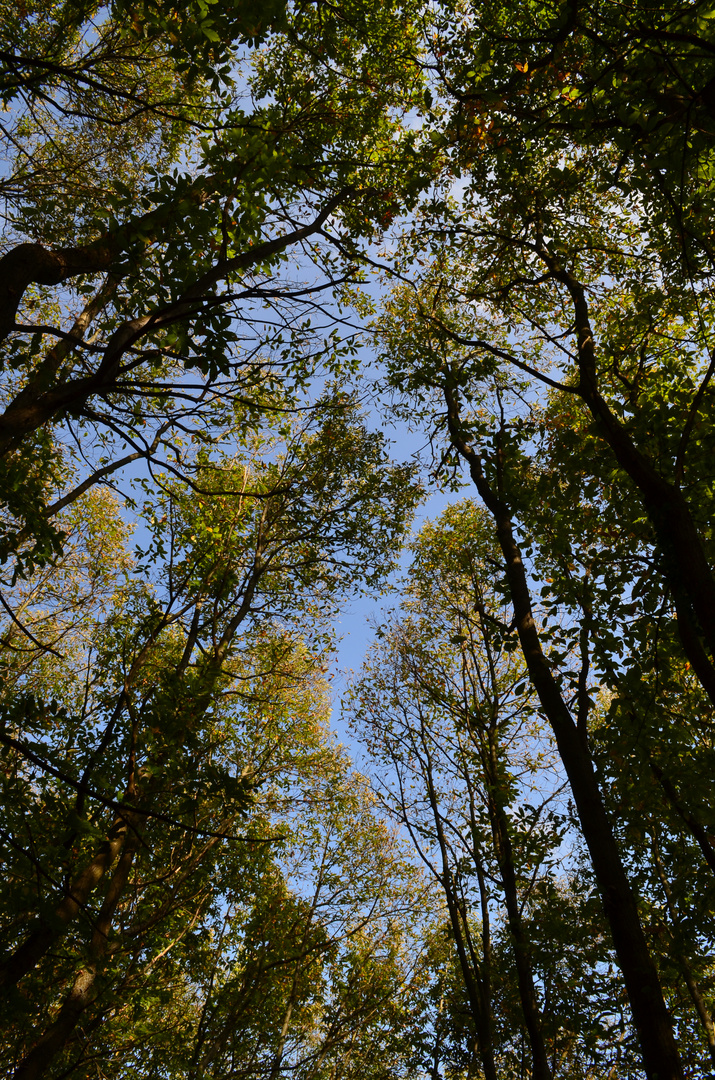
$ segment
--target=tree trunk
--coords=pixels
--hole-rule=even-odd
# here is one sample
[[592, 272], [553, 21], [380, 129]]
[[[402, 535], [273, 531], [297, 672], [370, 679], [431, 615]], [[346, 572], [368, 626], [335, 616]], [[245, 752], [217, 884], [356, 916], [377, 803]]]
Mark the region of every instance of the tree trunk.
[[498, 1080], [494, 1058], [491, 993], [488, 980], [482, 979], [471, 943], [465, 940], [465, 934], [469, 934], [468, 924], [460, 908], [459, 899], [453, 886], [453, 881], [446, 841], [430, 766], [424, 779], [426, 779], [428, 796], [436, 830], [442, 863], [441, 882], [445, 897], [464, 985], [477, 1032], [478, 1050], [486, 1080]]
[[112, 864], [125, 843], [128, 827], [126, 820], [116, 819], [108, 836], [95, 857], [73, 881], [66, 896], [55, 909], [53, 924], [38, 919], [34, 929], [23, 943], [0, 967], [0, 992], [9, 989], [34, 968], [65, 932], [70, 923], [75, 919]]
[[112, 879], [94, 929], [89, 949], [89, 961], [76, 975], [73, 985], [56, 1018], [49, 1028], [38, 1040], [20, 1064], [12, 1080], [38, 1080], [44, 1073], [71, 1037], [78, 1022], [97, 996], [97, 976], [108, 947], [108, 937], [115, 911], [126, 886], [139, 839], [134, 835], [125, 846]]
[[529, 942], [523, 926], [520, 910], [511, 839], [506, 815], [498, 800], [495, 756], [493, 746], [489, 746], [491, 752], [488, 805], [495, 850], [501, 874], [509, 928], [512, 939], [520, 999], [532, 1056], [532, 1080], [551, 1080], [552, 1075], [544, 1042], [540, 1011], [529, 951]]
[[[678, 483], [692, 419], [686, 422], [676, 460], [674, 483], [665, 479], [636, 445], [624, 426], [610, 408], [598, 389], [594, 336], [590, 324], [588, 304], [583, 286], [569, 271], [561, 268], [547, 252], [540, 252], [554, 277], [568, 288], [573, 303], [578, 345], [579, 393], [597, 422], [602, 436], [611, 448], [619, 464], [640, 492], [646, 513], [654, 529], [664, 560], [665, 576], [676, 606], [679, 635], [685, 652], [704, 689], [715, 705], [715, 580], [689, 506]], [[697, 406], [698, 394], [692, 406]]]

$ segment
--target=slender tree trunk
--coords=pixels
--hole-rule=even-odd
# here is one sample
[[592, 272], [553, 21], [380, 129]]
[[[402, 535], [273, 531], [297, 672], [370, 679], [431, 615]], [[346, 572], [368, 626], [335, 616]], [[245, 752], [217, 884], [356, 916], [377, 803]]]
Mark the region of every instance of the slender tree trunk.
[[113, 875], [90, 942], [88, 963], [77, 973], [72, 987], [55, 1020], [35, 1044], [20, 1064], [12, 1080], [38, 1080], [51, 1065], [54, 1059], [70, 1039], [80, 1019], [98, 995], [97, 978], [108, 947], [109, 932], [117, 906], [126, 886], [138, 843], [135, 835], [126, 844]]
[[[552, 1071], [549, 1066], [543, 1035], [542, 1020], [530, 956], [530, 946], [521, 915], [509, 823], [504, 808], [502, 794], [504, 787], [500, 780], [499, 746], [496, 725], [496, 714], [492, 712], [487, 724], [480, 724], [478, 715], [469, 718], [468, 725], [470, 736], [474, 743], [474, 727], [479, 730], [478, 748], [484, 775], [488, 812], [494, 848], [502, 879], [502, 884], [514, 954], [519, 994], [531, 1052], [533, 1080], [551, 1080]], [[465, 767], [465, 778], [470, 794], [470, 808], [473, 823], [473, 793], [469, 770]], [[490, 657], [489, 669], [493, 692], [497, 693], [496, 674]], [[481, 605], [479, 609], [485, 644], [488, 640], [485, 628], [484, 609]], [[481, 873], [479, 894], [483, 894]]]
[[492, 1006], [491, 999], [481, 975], [473, 949], [465, 938], [468, 928], [462, 912], [453, 882], [447, 845], [430, 766], [428, 765], [426, 779], [428, 796], [436, 830], [442, 863], [442, 884], [446, 901], [458, 959], [467, 996], [477, 1032], [480, 1059], [484, 1070], [485, 1080], [498, 1080], [494, 1058], [491, 1012]]
[[512, 939], [520, 998], [532, 1056], [532, 1080], [551, 1080], [552, 1075], [543, 1037], [541, 1016], [531, 962], [529, 941], [525, 932], [521, 916], [516, 878], [513, 859], [513, 850], [506, 815], [498, 800], [496, 769], [496, 760], [491, 746], [491, 755], [488, 803], [490, 819], [496, 854], [501, 874], [509, 928]]

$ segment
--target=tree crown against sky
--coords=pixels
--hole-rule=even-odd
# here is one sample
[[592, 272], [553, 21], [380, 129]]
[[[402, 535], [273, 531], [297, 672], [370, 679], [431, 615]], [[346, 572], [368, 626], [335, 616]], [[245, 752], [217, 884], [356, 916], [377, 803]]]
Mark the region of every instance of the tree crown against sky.
[[[4, 186], [7, 223], [2, 278], [5, 391], [2, 427], [6, 521], [5, 558], [12, 564], [47, 558], [60, 542], [51, 519], [93, 472], [100, 481], [133, 462], [171, 461], [181, 470], [182, 440], [220, 441], [241, 404], [247, 430], [257, 414], [293, 409], [311, 381], [350, 363], [350, 349], [326, 309], [341, 282], [353, 276], [360, 243], [382, 228], [385, 195], [400, 179], [417, 191], [423, 171], [413, 151], [417, 133], [400, 130], [399, 118], [408, 110], [420, 75], [409, 61], [411, 41], [399, 27], [409, 12], [344, 8], [339, 14], [309, 5], [280, 13], [238, 4], [221, 12], [213, 4], [182, 13], [165, 9], [79, 8], [60, 15], [39, 6], [22, 46], [4, 54], [9, 164]], [[43, 36], [43, 20], [55, 26], [56, 36]]]
[[[12, 1012], [10, 1075], [235, 1075], [493, 1077], [499, 1068], [519, 1077], [701, 1077], [715, 1057], [712, 1011], [712, 717], [715, 653], [712, 523], [712, 4], [598, 3], [585, 4], [191, 5], [40, 5], [4, 10], [0, 80], [9, 163], [2, 180], [6, 220], [0, 275], [2, 349], [3, 744], [9, 875], [2, 972]], [[419, 493], [415, 470], [394, 464], [357, 409], [354, 326], [369, 307], [358, 286], [378, 266], [384, 272], [368, 338], [381, 355], [372, 398], [397, 407], [432, 447], [425, 482], [470, 486], [479, 505], [456, 508], [421, 533], [402, 615], [388, 627], [358, 690], [373, 705], [372, 746], [391, 767], [382, 808], [326, 736], [323, 689], [334, 611], [355, 588], [380, 588], [396, 561]], [[566, 806], [552, 816], [539, 751], [555, 762]], [[381, 813], [411, 830], [422, 879]], [[578, 877], [557, 866], [560, 829], [580, 859]], [[517, 778], [528, 757], [538, 798], [528, 800]], [[134, 555], [124, 537], [130, 516], [139, 524]]]

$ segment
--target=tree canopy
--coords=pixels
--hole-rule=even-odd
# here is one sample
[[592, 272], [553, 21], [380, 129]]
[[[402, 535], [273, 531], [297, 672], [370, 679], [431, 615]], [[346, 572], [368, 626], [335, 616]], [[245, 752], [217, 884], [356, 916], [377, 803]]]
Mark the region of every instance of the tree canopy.
[[[0, 67], [3, 231], [0, 252], [0, 724], [3, 884], [0, 919], [3, 1060], [8, 1078], [130, 1077], [475, 1080], [681, 1080], [715, 1074], [715, 822], [711, 798], [715, 695], [714, 401], [715, 5], [671, 2], [342, 2], [38, 3], [1, 6]], [[361, 770], [330, 730], [336, 616], [358, 594], [383, 597], [372, 646], [342, 702]], [[410, 534], [416, 507], [437, 491], [450, 505]]]

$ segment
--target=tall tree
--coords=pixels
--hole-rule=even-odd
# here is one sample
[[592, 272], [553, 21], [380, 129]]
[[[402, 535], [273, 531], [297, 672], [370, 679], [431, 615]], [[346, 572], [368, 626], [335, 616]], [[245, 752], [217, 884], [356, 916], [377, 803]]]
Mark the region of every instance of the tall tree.
[[[638, 913], [627, 844], [619, 846], [599, 787], [593, 697], [601, 679], [619, 696], [627, 694], [628, 648], [649, 641], [650, 654], [685, 663], [713, 702], [713, 550], [708, 508], [711, 488], [712, 262], [707, 214], [711, 192], [712, 133], [707, 104], [714, 72], [708, 5], [604, 4], [443, 6], [435, 10], [426, 68], [433, 80], [425, 99], [446, 163], [443, 184], [425, 201], [392, 265], [415, 282], [391, 308], [393, 343], [402, 338], [392, 382], [433, 405], [433, 417], [447, 437], [446, 461], [461, 459], [493, 517], [504, 560], [520, 644], [568, 773], [625, 974], [650, 1076], [682, 1075], [659, 977]], [[703, 821], [681, 799], [681, 818], [709, 860]], [[562, 624], [547, 631], [537, 623], [537, 592], [543, 592]], [[660, 791], [680, 791], [675, 753]], [[706, 725], [710, 710], [700, 697], [695, 708]], [[553, 468], [544, 467], [557, 440], [561, 449]], [[643, 760], [642, 785], [651, 784], [653, 769]]]
[[[380, 638], [354, 690], [354, 721], [370, 752], [385, 804], [403, 824], [445, 897], [458, 991], [450, 991], [455, 1026], [462, 1011], [461, 1038], [474, 1042], [477, 1074], [487, 1078], [517, 1071], [526, 1044], [530, 1076], [579, 1075], [579, 1071], [613, 1067], [617, 1049], [604, 1038], [597, 1013], [609, 991], [592, 985], [567, 987], [556, 974], [568, 948], [577, 953], [583, 897], [555, 872], [566, 816], [560, 802], [562, 782], [523, 659], [515, 651], [508, 630], [508, 609], [500, 590], [501, 570], [488, 516], [470, 503], [460, 503], [423, 528], [413, 546], [413, 560], [405, 585], [402, 611], [380, 633]], [[551, 901], [570, 911], [572, 923], [566, 930], [552, 928], [553, 942], [542, 923], [551, 924], [545, 908]], [[571, 1013], [577, 1000], [581, 1027], [575, 1027]], [[609, 956], [605, 941], [597, 963], [604, 964]]]
[[[240, 3], [160, 10], [151, 5], [71, 8], [60, 13], [40, 3], [13, 48], [2, 53], [5, 98], [16, 122], [6, 133], [9, 176], [4, 191], [11, 226], [0, 263], [0, 334], [4, 382], [0, 437], [2, 495], [6, 511], [2, 555], [14, 571], [51, 558], [62, 542], [52, 516], [89, 481], [103, 482], [125, 466], [179, 455], [178, 430], [209, 442], [226, 431], [220, 406], [240, 400], [263, 410], [291, 407], [290, 394], [317, 370], [337, 365], [340, 350], [324, 317], [322, 298], [336, 283], [351, 275], [360, 243], [378, 233], [393, 190], [418, 185], [422, 168], [413, 152], [417, 133], [401, 130], [398, 119], [409, 108], [420, 74], [410, 59], [410, 9], [298, 6], [290, 12]], [[65, 472], [74, 445], [79, 459], [79, 478]]]
[[[436, 320], [421, 314], [433, 300], [442, 308], [439, 284], [433, 294], [428, 287], [416, 306], [408, 288], [396, 295], [383, 326], [394, 383], [420, 394], [427, 410], [438, 410], [435, 394], [448, 406], [438, 419], [457, 460], [463, 460], [492, 518], [503, 561], [505, 584], [514, 610], [513, 624], [542, 710], [551, 725], [572, 790], [633, 1009], [647, 1071], [654, 1076], [669, 1068], [673, 1076], [681, 1076], [682, 1070], [659, 974], [638, 911], [638, 902], [605, 805], [588, 733], [593, 723], [597, 677], [604, 673], [604, 655], [617, 656], [621, 648], [611, 623], [601, 625], [594, 617], [593, 594], [606, 594], [607, 587], [590, 579], [572, 580], [575, 569], [568, 544], [558, 528], [541, 535], [531, 533], [541, 516], [541, 491], [533, 479], [540, 471], [541, 459], [534, 457], [532, 438], [540, 416], [526, 380], [514, 388], [511, 372], [490, 369], [470, 345], [455, 345], [452, 332], [441, 328], [452, 313], [445, 310]], [[565, 626], [539, 627], [533, 594], [534, 579], [526, 552], [544, 552], [546, 562], [564, 562], [563, 573], [571, 583], [570, 589], [556, 589], [552, 614], [561, 610]], [[481, 376], [479, 384], [469, 378], [477, 370]], [[621, 587], [628, 589], [627, 577], [620, 575]], [[441, 281], [439, 265], [434, 270], [436, 281]], [[413, 356], [419, 356], [420, 368], [413, 366]], [[614, 549], [604, 549], [606, 563]], [[459, 308], [454, 317], [464, 317]]]
[[[202, 500], [178, 481], [166, 479], [163, 497], [146, 509], [150, 542], [131, 578], [122, 581], [130, 560], [123, 552], [103, 551], [103, 602], [92, 618], [86, 588], [76, 598], [59, 577], [50, 610], [28, 602], [18, 649], [17, 615], [4, 636], [5, 693], [2, 708], [6, 812], [3, 837], [11, 878], [4, 902], [4, 953], [0, 979], [14, 1023], [7, 1028], [8, 1052], [18, 1078], [82, 1067], [119, 1023], [115, 1053], [142, 1043], [128, 1018], [154, 993], [166, 1004], [173, 979], [189, 985], [194, 975], [174, 962], [192, 963], [194, 927], [207, 933], [227, 904], [252, 909], [274, 848], [289, 841], [296, 783], [307, 807], [322, 800], [311, 788], [321, 775], [333, 793], [332, 813], [338, 815], [341, 778], [348, 767], [328, 743], [320, 679], [335, 601], [353, 581], [378, 582], [417, 493], [405, 468], [388, 469], [381, 439], [365, 432], [344, 394], [323, 402], [312, 431], [301, 425], [283, 449], [259, 442], [249, 454], [201, 461]], [[148, 1009], [157, 1027], [187, 1024], [185, 999], [178, 1010]], [[315, 920], [317, 943], [304, 946], [306, 955], [327, 950], [325, 918], [317, 913], [304, 930], [310, 941]], [[355, 862], [343, 885], [371, 923]], [[362, 861], [386, 843], [379, 824], [367, 822]], [[102, 525], [106, 539], [122, 536], [116, 517]], [[91, 550], [99, 528], [85, 519], [85, 543]], [[361, 804], [358, 786], [349, 802], [357, 816]], [[356, 914], [347, 936], [364, 925]], [[20, 589], [33, 599], [32, 579]], [[378, 884], [378, 857], [369, 870]]]

